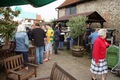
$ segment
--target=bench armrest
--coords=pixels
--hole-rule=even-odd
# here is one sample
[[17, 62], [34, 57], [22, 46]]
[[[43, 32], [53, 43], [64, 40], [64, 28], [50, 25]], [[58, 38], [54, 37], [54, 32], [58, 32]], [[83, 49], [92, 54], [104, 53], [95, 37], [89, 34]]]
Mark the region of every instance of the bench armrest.
[[34, 67], [38, 67], [38, 65], [30, 63], [27, 63], [28, 65]]
[[22, 74], [18, 72], [11, 70], [8, 71], [10, 72], [17, 75], [21, 76]]
[[44, 78], [36, 78], [33, 80], [50, 80], [50, 77], [46, 77]]

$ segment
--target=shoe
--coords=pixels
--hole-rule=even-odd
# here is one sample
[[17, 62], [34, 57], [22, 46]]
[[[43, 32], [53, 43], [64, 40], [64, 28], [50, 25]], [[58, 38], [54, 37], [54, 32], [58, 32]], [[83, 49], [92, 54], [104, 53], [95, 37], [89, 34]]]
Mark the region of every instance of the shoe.
[[56, 55], [59, 53], [57, 52], [58, 53], [53, 53]]
[[44, 63], [39, 63], [42, 64]]
[[25, 70], [28, 70], [28, 67], [25, 67]]
[[46, 59], [42, 61], [46, 62], [49, 61], [47, 60], [49, 59]]

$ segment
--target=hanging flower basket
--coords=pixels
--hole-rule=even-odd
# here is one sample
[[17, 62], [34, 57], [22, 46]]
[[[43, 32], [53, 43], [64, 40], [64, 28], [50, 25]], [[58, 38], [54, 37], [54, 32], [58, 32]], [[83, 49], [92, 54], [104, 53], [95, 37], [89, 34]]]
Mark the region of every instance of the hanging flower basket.
[[76, 57], [82, 57], [85, 51], [84, 47], [82, 46], [74, 46], [70, 49], [72, 50], [72, 55]]

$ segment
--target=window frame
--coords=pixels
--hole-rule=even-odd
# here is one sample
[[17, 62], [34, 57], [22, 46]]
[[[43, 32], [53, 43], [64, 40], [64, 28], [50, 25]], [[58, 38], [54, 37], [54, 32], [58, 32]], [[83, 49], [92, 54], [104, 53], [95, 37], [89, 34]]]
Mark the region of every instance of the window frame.
[[66, 17], [67, 15], [76, 14], [76, 6], [72, 6], [70, 7], [66, 7], [65, 13]]

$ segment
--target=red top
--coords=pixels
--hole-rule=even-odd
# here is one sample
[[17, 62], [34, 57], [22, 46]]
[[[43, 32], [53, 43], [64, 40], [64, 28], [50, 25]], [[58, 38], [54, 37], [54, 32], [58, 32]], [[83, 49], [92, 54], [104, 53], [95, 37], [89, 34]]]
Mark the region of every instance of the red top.
[[99, 59], [105, 59], [106, 57], [106, 47], [110, 45], [110, 44], [106, 42], [106, 40], [100, 37], [97, 37], [95, 41], [94, 42], [93, 50], [92, 55], [92, 56], [96, 63], [99, 63]]

